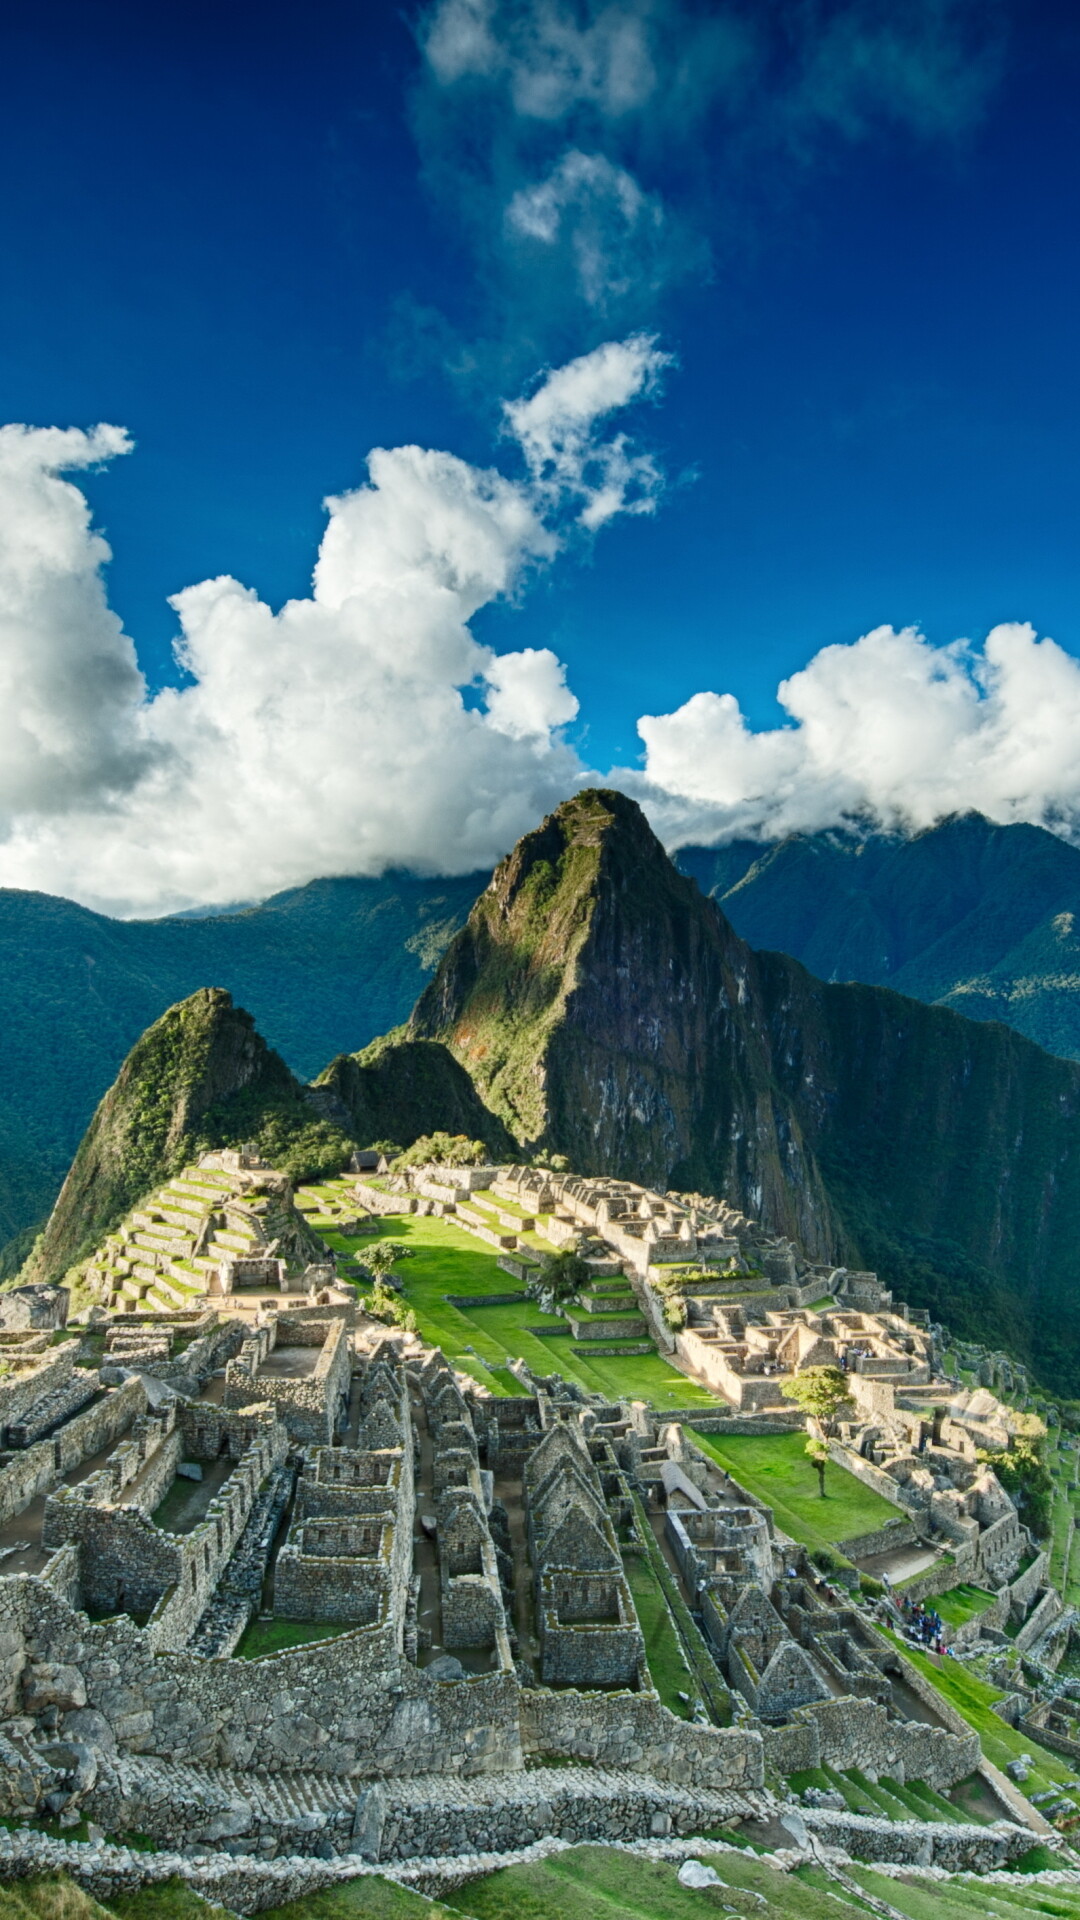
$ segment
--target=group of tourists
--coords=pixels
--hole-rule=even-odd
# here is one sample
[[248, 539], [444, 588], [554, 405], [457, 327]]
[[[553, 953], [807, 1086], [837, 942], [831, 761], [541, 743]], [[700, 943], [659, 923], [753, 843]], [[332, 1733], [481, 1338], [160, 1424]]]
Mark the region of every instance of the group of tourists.
[[926, 1607], [921, 1601], [913, 1601], [902, 1595], [898, 1602], [907, 1632], [929, 1650], [942, 1656], [947, 1650], [944, 1638], [944, 1623], [940, 1615], [935, 1609]]

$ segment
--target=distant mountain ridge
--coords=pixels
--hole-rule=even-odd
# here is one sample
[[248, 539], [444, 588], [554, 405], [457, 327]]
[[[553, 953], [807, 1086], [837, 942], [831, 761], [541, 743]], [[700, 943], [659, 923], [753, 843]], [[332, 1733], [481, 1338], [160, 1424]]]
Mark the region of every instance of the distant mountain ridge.
[[918, 999], [951, 1007], [971, 1018], [1003, 1020], [1051, 1052], [1080, 1059], [1080, 850], [1042, 828], [1020, 824], [999, 826], [971, 812], [913, 836], [829, 832], [794, 836], [770, 846], [742, 841], [716, 849], [686, 848], [675, 857], [681, 870], [696, 879], [753, 947], [790, 953], [821, 978], [887, 985]]
[[961, 1334], [1000, 1340], [1059, 1391], [1080, 1394], [1080, 1299], [1074, 1255], [1080, 1228], [1080, 1062], [1056, 1058], [1001, 1023], [972, 1021], [876, 985], [822, 982], [788, 955], [748, 947], [713, 901], [672, 863], [636, 803], [616, 791], [582, 791], [518, 843], [481, 894], [417, 1001], [408, 1025], [330, 1063], [313, 1085], [302, 1085], [224, 988], [203, 988], [166, 1012], [138, 1039], [87, 1130], [30, 1271], [54, 1279], [140, 1196], [203, 1145], [254, 1139], [271, 1162], [301, 1173], [345, 1162], [352, 1145], [443, 1129], [481, 1138], [495, 1157], [557, 1151], [582, 1173], [610, 1173], [657, 1187], [719, 1193], [821, 1259], [877, 1269], [902, 1298], [930, 1309]]
[[0, 889], [0, 1245], [41, 1219], [53, 1202], [92, 1114], [135, 1041], [165, 1010], [206, 985], [223, 986], [253, 1012], [269, 1043], [302, 1079], [312, 1078], [334, 1055], [358, 1048], [404, 1020], [443, 948], [489, 875], [429, 880], [392, 872], [378, 879], [324, 879], [281, 893], [256, 908], [220, 915], [119, 922], [48, 894]]
[[[47, 894], [0, 889], [0, 1245], [41, 1219], [55, 1197], [91, 1115], [135, 1040], [169, 1007], [209, 983], [228, 989], [296, 1075], [308, 1080], [337, 1055], [354, 1053], [406, 1020], [445, 947], [491, 879], [486, 872], [448, 879], [389, 873], [379, 878], [319, 879], [248, 909], [151, 921], [116, 921]], [[1002, 1019], [1050, 1051], [1080, 1058], [1080, 851], [1038, 827], [994, 825], [969, 814], [912, 837], [831, 833], [680, 851], [675, 863], [716, 899], [738, 933], [754, 947], [792, 954], [823, 979], [858, 979], [954, 1008], [976, 1019]]]

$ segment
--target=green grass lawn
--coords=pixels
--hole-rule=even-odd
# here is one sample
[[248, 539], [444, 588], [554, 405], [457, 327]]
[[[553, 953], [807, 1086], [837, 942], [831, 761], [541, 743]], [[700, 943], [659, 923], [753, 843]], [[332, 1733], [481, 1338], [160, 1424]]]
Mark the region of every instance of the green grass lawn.
[[624, 1559], [624, 1567], [645, 1641], [646, 1655], [653, 1683], [664, 1705], [682, 1718], [686, 1717], [686, 1704], [677, 1698], [680, 1691], [694, 1698], [698, 1691], [695, 1681], [688, 1668], [673, 1621], [657, 1579], [648, 1561], [638, 1554], [627, 1554]]
[[257, 1618], [246, 1629], [236, 1649], [236, 1657], [255, 1660], [297, 1646], [325, 1639], [354, 1629], [347, 1623], [307, 1622], [295, 1622], [279, 1619], [262, 1620]]
[[839, 1920], [860, 1913], [860, 1908], [785, 1876], [748, 1851], [704, 1854], [726, 1885], [712, 1894], [681, 1887], [676, 1866], [606, 1848], [582, 1846], [559, 1853], [541, 1862], [512, 1868], [468, 1883], [451, 1896], [455, 1909], [475, 1920], [600, 1920], [693, 1920], [728, 1909], [743, 1914], [775, 1916], [775, 1920]]
[[831, 1461], [825, 1475], [826, 1497], [820, 1498], [817, 1473], [805, 1452], [805, 1435], [801, 1430], [776, 1436], [717, 1436], [695, 1432], [692, 1439], [742, 1485], [772, 1506], [778, 1527], [809, 1548], [833, 1547], [839, 1541], [878, 1529], [903, 1515], [901, 1510]]
[[960, 1626], [983, 1612], [992, 1605], [997, 1596], [993, 1593], [967, 1583], [962, 1583], [955, 1587], [932, 1597], [928, 1604], [939, 1613], [943, 1621], [954, 1627]]
[[[515, 1291], [516, 1281], [497, 1265], [498, 1251], [456, 1227], [448, 1218], [404, 1214], [387, 1221], [385, 1237], [409, 1246], [415, 1256], [402, 1262], [398, 1271], [408, 1303], [416, 1313], [418, 1332], [425, 1341], [440, 1347], [452, 1364], [495, 1392], [521, 1391], [520, 1385], [507, 1386], [506, 1362], [521, 1357], [537, 1375], [559, 1372], [588, 1390], [614, 1399], [637, 1398], [667, 1409], [716, 1406], [716, 1396], [687, 1379], [658, 1354], [585, 1356], [573, 1351], [568, 1322], [555, 1315], [544, 1315], [533, 1302], [463, 1308], [450, 1307], [444, 1296], [497, 1294]], [[367, 1240], [328, 1231], [324, 1237], [337, 1250], [362, 1257]], [[548, 1330], [547, 1338], [529, 1330], [540, 1326]]]

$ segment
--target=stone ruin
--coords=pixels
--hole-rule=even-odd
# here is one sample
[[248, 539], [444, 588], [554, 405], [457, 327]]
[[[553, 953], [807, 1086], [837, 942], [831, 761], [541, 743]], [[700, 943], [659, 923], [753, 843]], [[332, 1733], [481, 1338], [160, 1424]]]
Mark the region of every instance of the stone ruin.
[[[872, 1608], [829, 1578], [693, 1440], [693, 1415], [678, 1421], [518, 1368], [518, 1392], [493, 1395], [415, 1337], [358, 1325], [352, 1300], [290, 1298], [238, 1317], [226, 1292], [164, 1304], [155, 1282], [133, 1295], [110, 1250], [106, 1308], [60, 1345], [30, 1330], [0, 1337], [0, 1814], [139, 1829], [163, 1846], [218, 1849], [263, 1861], [298, 1854], [391, 1862], [557, 1833], [576, 1839], [622, 1838], [774, 1819], [781, 1804], [766, 1782], [822, 1764], [923, 1782], [942, 1793], [983, 1765], [976, 1737], [920, 1695], [917, 1670], [875, 1628]], [[361, 1165], [353, 1195], [449, 1212], [512, 1263], [536, 1256], [531, 1234], [586, 1250], [592, 1321], [637, 1319], [659, 1345], [672, 1265], [698, 1305], [684, 1335], [723, 1355], [735, 1388], [707, 1419], [714, 1429], [793, 1420], [779, 1396], [753, 1406], [742, 1388], [829, 1359], [847, 1366], [856, 1411], [835, 1442], [847, 1464], [894, 1501], [899, 1517], [878, 1536], [840, 1544], [866, 1570], [899, 1553], [924, 1555], [931, 1592], [948, 1542], [956, 1577], [992, 1580], [1002, 1616], [1038, 1647], [1050, 1625], [1044, 1557], [1017, 1571], [1030, 1546], [1011, 1502], [973, 1455], [1008, 1410], [941, 1383], [931, 1334], [863, 1275], [817, 1274], [719, 1203], [523, 1169], [412, 1169], [406, 1182]], [[649, 1582], [687, 1664], [684, 1715], [660, 1702], [633, 1593]], [[196, 1170], [208, 1249], [228, 1204], [285, 1197], [244, 1155]], [[300, 1644], [269, 1652], [274, 1621], [313, 1630]], [[1031, 1843], [997, 1829], [998, 1858]], [[815, 1313], [796, 1297], [809, 1286], [832, 1304]]]
[[246, 1287], [268, 1287], [283, 1293], [297, 1286], [296, 1277], [321, 1249], [295, 1205], [290, 1177], [264, 1165], [252, 1149], [207, 1154], [164, 1184], [122, 1222], [82, 1270], [81, 1283], [93, 1298], [113, 1312], [188, 1310], [206, 1300], [220, 1301]]

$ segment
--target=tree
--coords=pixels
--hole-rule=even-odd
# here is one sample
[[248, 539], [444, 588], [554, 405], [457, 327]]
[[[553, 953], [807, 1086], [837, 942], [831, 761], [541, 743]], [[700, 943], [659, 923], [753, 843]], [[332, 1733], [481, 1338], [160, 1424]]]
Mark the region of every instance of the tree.
[[556, 1302], [572, 1299], [589, 1277], [589, 1267], [575, 1248], [566, 1248], [558, 1252], [548, 1255], [542, 1263], [540, 1278], [541, 1289], [551, 1293]]
[[464, 1135], [453, 1135], [440, 1131], [420, 1137], [406, 1150], [398, 1155], [394, 1162], [394, 1170], [430, 1164], [458, 1166], [484, 1165], [488, 1157], [488, 1150], [483, 1140], [470, 1140]]
[[416, 1315], [384, 1282], [382, 1278], [378, 1278], [370, 1293], [362, 1304], [368, 1315], [387, 1324], [396, 1325], [405, 1331], [416, 1331]]
[[782, 1395], [799, 1405], [807, 1416], [809, 1432], [805, 1450], [818, 1474], [820, 1496], [825, 1498], [825, 1470], [829, 1457], [828, 1440], [834, 1432], [840, 1410], [851, 1403], [847, 1375], [840, 1369], [831, 1365], [807, 1368], [781, 1384]]
[[400, 1261], [414, 1257], [414, 1250], [404, 1244], [390, 1240], [380, 1240], [368, 1250], [365, 1257], [365, 1263], [380, 1283], [384, 1283], [394, 1268]]
[[848, 1377], [841, 1369], [831, 1366], [818, 1366], [804, 1369], [782, 1384], [781, 1391], [784, 1397], [797, 1403], [807, 1415], [815, 1421], [826, 1439], [832, 1436], [840, 1409], [850, 1403]]

